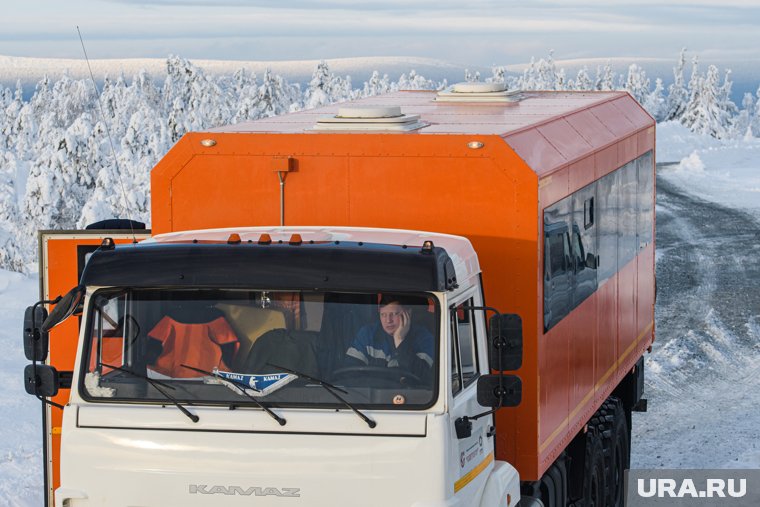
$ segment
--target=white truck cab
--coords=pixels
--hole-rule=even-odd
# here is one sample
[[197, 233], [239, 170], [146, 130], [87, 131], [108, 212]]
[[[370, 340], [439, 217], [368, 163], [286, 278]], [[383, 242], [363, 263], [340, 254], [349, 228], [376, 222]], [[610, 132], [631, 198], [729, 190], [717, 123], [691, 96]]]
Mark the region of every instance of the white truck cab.
[[[477, 256], [467, 238], [410, 231], [351, 228], [284, 227], [192, 231], [160, 235], [135, 245], [115, 247], [106, 243], [92, 255], [82, 276], [83, 315], [70, 399], [64, 410], [61, 447], [61, 485], [55, 492], [55, 506], [121, 505], [126, 506], [204, 505], [319, 506], [513, 506], [520, 501], [519, 475], [509, 463], [495, 460], [493, 409], [519, 403], [520, 385], [516, 377], [489, 374], [495, 365], [493, 343], [502, 338], [492, 328], [489, 339]], [[496, 316], [490, 327], [505, 321]]]

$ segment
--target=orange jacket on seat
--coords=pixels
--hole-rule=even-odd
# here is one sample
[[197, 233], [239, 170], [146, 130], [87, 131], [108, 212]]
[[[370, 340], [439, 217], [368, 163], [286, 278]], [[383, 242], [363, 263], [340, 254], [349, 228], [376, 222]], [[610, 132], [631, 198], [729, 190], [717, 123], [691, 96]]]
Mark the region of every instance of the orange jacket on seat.
[[199, 373], [181, 366], [183, 364], [210, 371], [215, 367], [227, 370], [227, 365], [223, 362], [221, 346], [235, 342], [235, 352], [238, 348], [237, 337], [224, 317], [220, 317], [210, 322], [190, 324], [182, 323], [166, 316], [149, 332], [149, 336], [161, 342], [163, 351], [151, 368], [161, 374], [176, 378], [197, 377]]

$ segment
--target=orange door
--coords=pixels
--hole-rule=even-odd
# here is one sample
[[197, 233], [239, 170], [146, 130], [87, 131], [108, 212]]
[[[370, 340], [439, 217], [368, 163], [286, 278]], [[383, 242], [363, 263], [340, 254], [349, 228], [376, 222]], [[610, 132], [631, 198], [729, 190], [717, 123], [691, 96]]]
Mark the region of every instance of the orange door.
[[[48, 300], [64, 294], [77, 285], [90, 253], [97, 249], [105, 237], [113, 238], [117, 244], [129, 243], [135, 240], [139, 241], [150, 236], [149, 231], [141, 230], [135, 235], [124, 230], [111, 231], [103, 230], [87, 230], [85, 231], [40, 231], [39, 244], [40, 276], [41, 299]], [[53, 493], [60, 483], [60, 446], [62, 413], [60, 409], [46, 405], [43, 415], [43, 450], [45, 462], [45, 506], [54, 505]], [[73, 316], [51, 331], [47, 364], [55, 367], [58, 371], [73, 371], [81, 317]], [[52, 400], [64, 406], [68, 402], [70, 390], [62, 389]]]

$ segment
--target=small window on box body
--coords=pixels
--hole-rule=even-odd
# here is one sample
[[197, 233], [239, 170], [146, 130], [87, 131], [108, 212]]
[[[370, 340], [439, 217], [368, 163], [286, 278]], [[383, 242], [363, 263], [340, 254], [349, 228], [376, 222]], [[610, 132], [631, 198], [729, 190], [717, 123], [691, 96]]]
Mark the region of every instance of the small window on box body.
[[588, 229], [594, 225], [594, 198], [592, 197], [585, 200], [584, 203], [584, 228]]

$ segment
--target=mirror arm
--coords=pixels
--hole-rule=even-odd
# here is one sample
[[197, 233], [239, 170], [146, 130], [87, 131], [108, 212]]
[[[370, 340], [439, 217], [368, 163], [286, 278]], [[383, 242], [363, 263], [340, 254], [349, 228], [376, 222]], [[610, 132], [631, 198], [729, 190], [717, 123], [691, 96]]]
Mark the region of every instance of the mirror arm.
[[[35, 340], [39, 339], [40, 330], [37, 326], [36, 319], [36, 310], [39, 305], [48, 304], [57, 304], [62, 298], [61, 294], [52, 300], [40, 300], [33, 305], [32, 314], [32, 325]], [[43, 397], [35, 393], [35, 397], [43, 403], [63, 410], [64, 406]], [[35, 383], [37, 382], [37, 361], [36, 359], [32, 361], [32, 363], [34, 369]]]
[[47, 399], [39, 395], [36, 395], [37, 399], [44, 403], [60, 409], [63, 410], [65, 407], [62, 405]]

